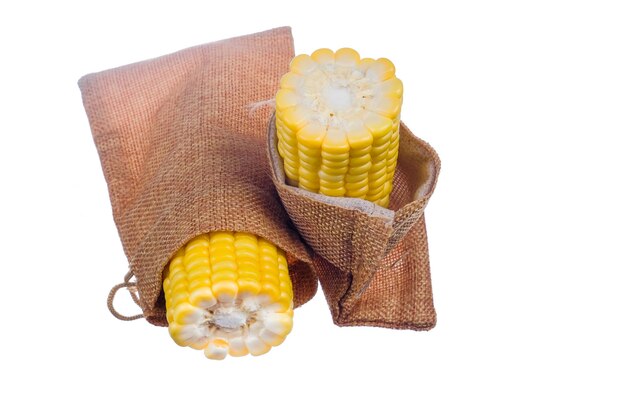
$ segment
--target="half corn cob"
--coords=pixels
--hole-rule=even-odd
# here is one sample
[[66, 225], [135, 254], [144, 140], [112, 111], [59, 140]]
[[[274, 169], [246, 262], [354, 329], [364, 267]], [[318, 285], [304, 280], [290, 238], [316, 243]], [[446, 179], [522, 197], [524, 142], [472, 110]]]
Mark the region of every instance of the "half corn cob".
[[212, 232], [195, 238], [177, 252], [166, 269], [163, 285], [170, 335], [177, 344], [203, 350], [207, 358], [222, 359], [228, 354], [232, 356], [261, 355], [283, 342], [292, 327], [293, 309], [293, 293], [284, 252], [269, 242], [252, 234], [240, 232]]
[[398, 155], [400, 114], [403, 90], [402, 82], [395, 76], [395, 66], [387, 59], [361, 59], [355, 50], [344, 48], [334, 52], [328, 49], [318, 49], [310, 55], [297, 55], [290, 64], [290, 70], [281, 80], [280, 89], [276, 96], [276, 123], [279, 153], [283, 160], [287, 180], [289, 184], [314, 192], [332, 196], [345, 196], [367, 199], [387, 208]]

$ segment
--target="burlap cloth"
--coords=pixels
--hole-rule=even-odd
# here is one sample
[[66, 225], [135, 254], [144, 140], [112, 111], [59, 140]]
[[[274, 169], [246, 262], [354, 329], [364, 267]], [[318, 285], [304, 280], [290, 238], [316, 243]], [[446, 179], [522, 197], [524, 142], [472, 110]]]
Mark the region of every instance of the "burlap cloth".
[[[132, 272], [136, 277], [137, 301], [146, 319], [156, 325], [166, 325], [161, 273], [172, 255], [186, 242], [201, 233], [217, 230], [248, 231], [270, 240], [287, 252], [296, 306], [302, 305], [315, 294], [318, 274], [335, 322], [340, 325], [373, 325], [397, 328], [428, 329], [435, 323], [422, 209], [433, 190], [440, 163], [432, 149], [402, 129], [399, 168], [394, 183], [391, 209], [412, 208], [395, 212], [349, 198], [343, 203], [286, 186], [270, 133], [270, 165], [267, 159], [267, 128], [271, 109], [257, 105], [273, 98], [294, 51], [290, 28], [281, 28], [186, 49], [169, 55], [89, 75], [78, 82], [108, 187], [115, 221]], [[281, 204], [277, 190], [292, 218], [310, 247], [304, 243]], [[128, 277], [118, 287], [129, 286]]]
[[302, 236], [314, 251], [313, 262], [335, 322], [339, 325], [369, 325], [393, 328], [423, 330], [432, 328], [436, 321], [432, 295], [427, 238], [423, 211], [434, 190], [440, 167], [440, 161], [434, 149], [413, 134], [405, 125], [401, 124], [398, 162], [388, 209], [362, 199], [325, 196], [287, 185], [279, 152], [273, 116], [268, 135], [268, 156], [272, 170], [272, 178], [287, 212]]

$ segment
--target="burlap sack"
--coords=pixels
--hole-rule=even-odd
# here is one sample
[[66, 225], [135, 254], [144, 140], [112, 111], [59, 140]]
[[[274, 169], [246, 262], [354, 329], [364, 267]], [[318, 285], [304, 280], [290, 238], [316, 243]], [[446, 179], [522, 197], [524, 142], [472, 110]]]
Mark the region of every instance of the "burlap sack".
[[137, 278], [138, 301], [146, 319], [155, 325], [166, 325], [161, 272], [171, 256], [187, 241], [201, 233], [216, 230], [248, 231], [270, 240], [287, 252], [294, 288], [295, 306], [303, 304], [315, 294], [317, 282], [312, 271], [310, 254], [291, 225], [272, 184], [265, 155], [266, 124], [270, 115], [266, 108], [251, 113], [250, 105], [273, 97], [293, 55], [293, 45], [289, 27], [226, 40], [188, 49], [166, 56], [86, 76], [78, 82], [109, 190], [115, 220], [131, 270]]
[[314, 265], [327, 300], [335, 323], [339, 325], [370, 325], [390, 328], [423, 330], [432, 328], [436, 322], [431, 286], [427, 239], [423, 211], [434, 190], [440, 168], [440, 160], [432, 147], [412, 134], [405, 125], [401, 124], [398, 164], [394, 178], [389, 210], [364, 200], [352, 198], [335, 198], [312, 193], [286, 184], [281, 158], [278, 154], [274, 118], [269, 122], [268, 154], [273, 180], [284, 206], [302, 236], [315, 252]]

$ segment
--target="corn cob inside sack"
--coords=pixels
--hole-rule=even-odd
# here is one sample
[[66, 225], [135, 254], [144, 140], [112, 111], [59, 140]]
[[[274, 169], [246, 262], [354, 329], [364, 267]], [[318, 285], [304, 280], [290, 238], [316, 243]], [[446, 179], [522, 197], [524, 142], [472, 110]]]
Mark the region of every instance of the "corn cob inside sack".
[[163, 284], [170, 335], [178, 345], [204, 350], [206, 357], [213, 359], [223, 359], [228, 354], [232, 356], [261, 355], [283, 342], [292, 327], [293, 309], [293, 294], [285, 253], [270, 242], [249, 233], [220, 231], [201, 235], [193, 239], [175, 254], [164, 272], [165, 278]]
[[314, 192], [332, 196], [345, 196], [365, 199], [387, 208], [398, 155], [400, 114], [403, 90], [402, 82], [395, 76], [395, 66], [387, 59], [361, 59], [355, 50], [344, 48], [334, 52], [328, 49], [318, 49], [310, 55], [298, 55], [292, 60], [289, 71], [281, 80], [280, 89], [276, 96], [276, 123], [279, 153], [282, 158], [288, 184]]

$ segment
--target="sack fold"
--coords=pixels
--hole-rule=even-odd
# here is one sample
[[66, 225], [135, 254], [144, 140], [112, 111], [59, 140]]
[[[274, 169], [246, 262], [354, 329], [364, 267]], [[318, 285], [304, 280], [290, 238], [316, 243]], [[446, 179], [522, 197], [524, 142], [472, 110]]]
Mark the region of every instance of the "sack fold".
[[434, 190], [440, 168], [440, 160], [433, 148], [413, 134], [405, 125], [401, 124], [398, 162], [388, 209], [362, 199], [324, 196], [291, 186], [286, 184], [282, 161], [278, 153], [275, 121], [272, 117], [268, 130], [268, 157], [274, 184], [289, 215], [302, 236], [314, 252], [314, 265], [331, 310], [334, 322], [338, 325], [370, 325], [392, 328], [421, 330], [432, 328], [436, 322], [431, 285], [427, 239], [423, 212]]

